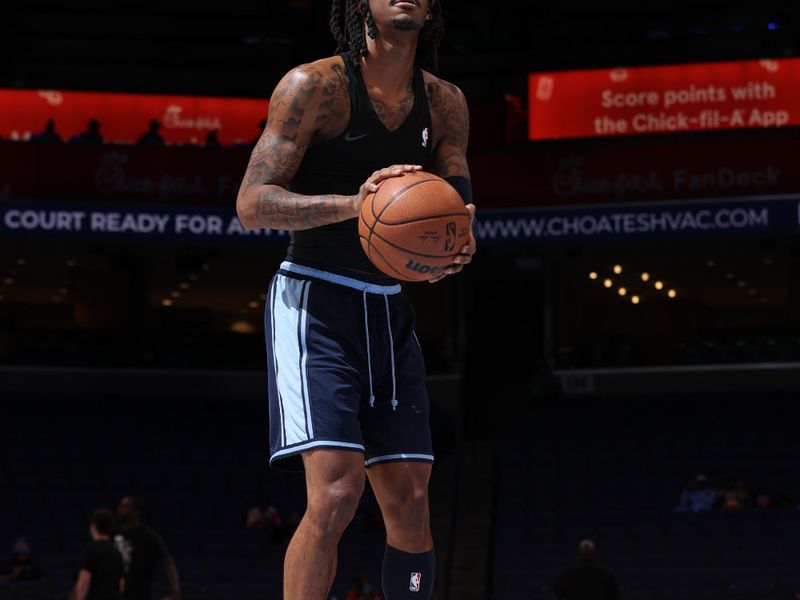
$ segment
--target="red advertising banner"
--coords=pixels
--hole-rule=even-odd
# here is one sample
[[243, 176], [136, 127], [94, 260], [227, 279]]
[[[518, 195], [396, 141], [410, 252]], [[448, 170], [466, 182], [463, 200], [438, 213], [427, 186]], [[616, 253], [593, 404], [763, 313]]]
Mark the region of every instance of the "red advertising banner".
[[88, 121], [95, 118], [100, 124], [100, 134], [106, 142], [123, 144], [136, 142], [148, 129], [149, 120], [156, 119], [161, 125], [159, 132], [167, 144], [204, 144], [206, 136], [210, 131], [216, 131], [219, 142], [224, 145], [248, 144], [260, 135], [259, 122], [267, 117], [268, 105], [267, 100], [236, 98], [177, 96], [45, 90], [7, 90], [0, 90], [0, 136], [7, 139], [24, 141], [43, 130], [48, 119], [53, 119], [56, 131], [64, 142], [86, 130]]
[[[688, 143], [676, 140], [667, 143], [559, 144], [533, 145], [502, 153], [473, 153], [469, 158], [476, 202], [479, 209], [553, 205], [639, 202], [643, 201], [781, 195], [800, 192], [800, 171], [796, 164], [800, 151], [800, 137], [782, 137], [774, 139], [705, 140]], [[134, 146], [49, 144], [0, 142], [0, 198], [18, 199], [233, 204], [247, 165], [249, 149], [161, 148]]]
[[534, 140], [583, 137], [670, 133], [692, 131], [781, 127], [800, 125], [800, 58], [660, 66], [537, 73], [529, 75], [529, 139]]

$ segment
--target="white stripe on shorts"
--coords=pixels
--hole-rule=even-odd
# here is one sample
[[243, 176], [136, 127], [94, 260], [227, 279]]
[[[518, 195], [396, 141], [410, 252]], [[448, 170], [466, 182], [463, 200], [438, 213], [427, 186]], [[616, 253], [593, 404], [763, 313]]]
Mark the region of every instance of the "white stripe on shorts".
[[302, 380], [302, 387], [305, 404], [307, 421], [307, 431], [309, 438], [314, 438], [313, 422], [310, 401], [310, 396], [308, 384], [307, 368], [308, 350], [307, 346], [308, 338], [308, 310], [307, 310], [312, 282], [308, 281], [306, 285], [305, 292], [303, 299], [302, 314], [300, 325], [299, 337], [301, 344], [301, 355], [300, 368]]
[[391, 454], [393, 455], [388, 455], [373, 457], [365, 461], [365, 466], [369, 466], [376, 463], [390, 461], [417, 460], [433, 462], [434, 458], [432, 455], [422, 454]]
[[[281, 445], [286, 445], [285, 432], [283, 425], [283, 401], [280, 394], [280, 388], [277, 391], [277, 400], [279, 409], [280, 421], [280, 425]], [[274, 321], [275, 317], [275, 302], [277, 286], [277, 278], [273, 282], [270, 290], [269, 303], [270, 320]], [[271, 329], [272, 333], [271, 338], [269, 341], [273, 362], [273, 369], [277, 378], [278, 368], [275, 349], [275, 328], [273, 325]]]
[[285, 456], [304, 452], [310, 449], [322, 446], [322, 447], [334, 449], [341, 448], [364, 451], [365, 449], [363, 445], [355, 443], [344, 442], [324, 440], [317, 440], [276, 451], [270, 458], [270, 462]]
[[308, 289], [311, 283], [277, 275], [275, 281], [275, 290], [272, 319], [274, 338], [273, 352], [276, 363], [277, 388], [282, 402], [282, 429], [285, 433], [284, 445], [293, 445], [309, 440], [313, 435], [307, 389], [307, 378], [305, 374], [307, 322], [306, 314]]

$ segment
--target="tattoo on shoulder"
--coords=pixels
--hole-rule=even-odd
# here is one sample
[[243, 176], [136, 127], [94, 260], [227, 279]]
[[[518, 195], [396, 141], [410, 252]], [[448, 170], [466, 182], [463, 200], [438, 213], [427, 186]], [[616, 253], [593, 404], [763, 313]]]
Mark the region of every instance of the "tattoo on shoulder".
[[[279, 84], [272, 96], [267, 124], [264, 132], [253, 150], [244, 181], [246, 186], [269, 184], [286, 186], [294, 176], [309, 145], [318, 141], [320, 129], [332, 119], [339, 119], [348, 109], [347, 84], [346, 75], [341, 65], [334, 65], [329, 72], [312, 64], [292, 70]], [[302, 139], [299, 134], [302, 128], [307, 132]]]
[[348, 87], [348, 80], [346, 72], [343, 66], [339, 64], [334, 64], [331, 68], [331, 73], [325, 77], [320, 94], [321, 98], [319, 107], [319, 111], [315, 123], [315, 130], [318, 130], [333, 120], [338, 121], [344, 116], [348, 109], [349, 104]]

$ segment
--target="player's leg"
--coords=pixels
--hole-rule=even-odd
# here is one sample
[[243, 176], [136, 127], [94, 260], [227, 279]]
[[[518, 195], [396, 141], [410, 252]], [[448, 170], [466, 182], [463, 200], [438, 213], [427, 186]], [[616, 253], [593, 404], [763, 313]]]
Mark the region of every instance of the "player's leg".
[[372, 466], [367, 472], [370, 482], [382, 511], [387, 533], [387, 544], [405, 552], [425, 552], [432, 548], [433, 543], [430, 531], [428, 488], [432, 464], [424, 462], [389, 462]]
[[425, 381], [425, 368], [421, 348], [413, 332], [414, 322], [413, 309], [405, 296], [399, 295], [384, 299], [386, 337], [379, 347], [388, 359], [388, 367], [376, 387], [376, 401], [373, 407], [361, 411], [360, 418], [365, 445], [367, 473], [382, 511], [387, 531], [387, 543], [382, 572], [382, 585], [386, 600], [425, 600], [431, 598], [435, 577], [435, 562], [428, 504], [428, 484], [434, 459], [429, 418], [430, 410]]
[[414, 462], [404, 461], [376, 464], [366, 471], [382, 512], [387, 532], [387, 543], [382, 572], [382, 582], [386, 600], [415, 599], [431, 598], [435, 577], [435, 559], [430, 523], [428, 488], [432, 465], [427, 462]]
[[325, 271], [314, 266], [286, 261], [270, 286], [264, 324], [267, 342], [270, 415], [270, 464], [291, 469], [302, 455], [306, 475], [308, 502], [307, 511], [286, 553], [284, 600], [323, 600], [327, 596], [336, 567], [336, 549], [340, 536], [355, 514], [365, 483], [364, 445], [359, 414], [369, 408], [371, 362], [365, 321], [371, 315], [365, 307], [367, 292], [399, 293], [399, 286], [384, 286]]
[[365, 479], [363, 454], [357, 452], [330, 450], [316, 450], [303, 455], [307, 488], [307, 509], [287, 549], [284, 568], [284, 600], [323, 600], [327, 598], [335, 574], [337, 547], [341, 535], [354, 516], [364, 488]]

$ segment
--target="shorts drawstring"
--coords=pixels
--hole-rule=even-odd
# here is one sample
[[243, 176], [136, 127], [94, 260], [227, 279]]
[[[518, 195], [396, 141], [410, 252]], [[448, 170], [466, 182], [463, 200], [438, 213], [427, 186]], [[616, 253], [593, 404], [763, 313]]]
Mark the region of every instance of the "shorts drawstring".
[[393, 410], [396, 410], [397, 406], [399, 403], [396, 397], [396, 383], [395, 362], [393, 338], [391, 324], [390, 310], [389, 307], [388, 296], [384, 294], [385, 305], [386, 307], [388, 331], [389, 335], [391, 358], [392, 382], [392, 387], [393, 387], [391, 403]]
[[368, 368], [368, 374], [370, 390], [369, 403], [370, 407], [374, 406], [375, 399], [373, 387], [373, 383], [371, 363], [370, 337], [368, 319], [367, 296], [366, 289], [363, 293], [364, 317], [365, 319], [366, 345]]
[[[370, 336], [368, 316], [367, 291], [363, 291], [362, 296], [363, 300], [366, 338], [366, 347], [368, 371], [368, 375], [370, 390], [369, 403], [370, 407], [374, 407], [375, 400], [371, 356]], [[391, 406], [395, 411], [399, 403], [396, 397], [397, 386], [396, 381], [396, 373], [394, 347], [393, 337], [391, 323], [391, 314], [387, 295], [383, 294], [386, 310], [388, 331], [390, 344], [391, 372], [392, 372], [392, 389]]]

